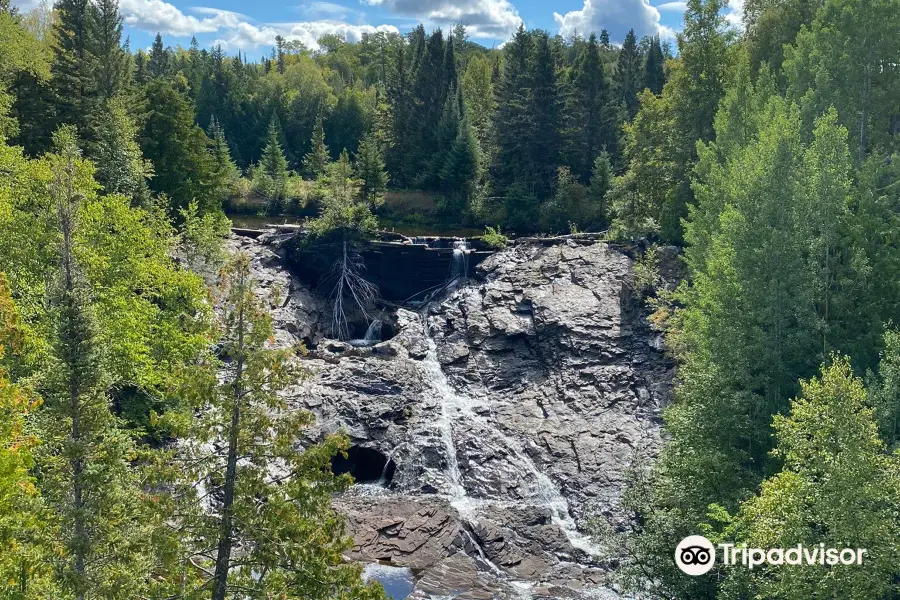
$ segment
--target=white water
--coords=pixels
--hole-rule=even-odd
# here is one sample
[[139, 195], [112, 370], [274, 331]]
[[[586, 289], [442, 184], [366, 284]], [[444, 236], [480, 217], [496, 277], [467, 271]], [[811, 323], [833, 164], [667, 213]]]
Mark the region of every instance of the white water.
[[381, 342], [381, 332], [383, 323], [381, 319], [374, 319], [367, 328], [364, 338], [360, 339], [354, 339], [349, 342], [352, 346], [359, 347], [366, 347], [373, 346]]
[[468, 273], [468, 269], [469, 247], [467, 241], [463, 240], [454, 241], [450, 272], [450, 281], [467, 277]]
[[368, 328], [364, 337], [364, 341], [374, 344], [381, 341], [381, 331], [383, 323], [381, 319], [374, 319]]
[[[451, 504], [463, 517], [475, 518], [478, 508], [485, 506], [513, 506], [524, 503], [549, 509], [553, 521], [567, 537], [572, 546], [592, 556], [597, 556], [601, 553], [591, 542], [589, 537], [578, 531], [576, 524], [569, 511], [568, 502], [549, 477], [538, 469], [533, 460], [524, 453], [518, 441], [504, 432], [475, 410], [480, 405], [477, 401], [456, 391], [449, 381], [437, 358], [436, 343], [428, 337], [429, 350], [422, 364], [426, 374], [426, 380], [434, 392], [440, 407], [440, 415], [438, 425], [447, 454], [447, 491]], [[454, 437], [454, 424], [458, 422], [474, 422], [490, 432], [513, 455], [515, 469], [532, 480], [532, 485], [528, 495], [524, 500], [512, 499], [508, 500], [476, 498], [468, 496], [461, 473]]]

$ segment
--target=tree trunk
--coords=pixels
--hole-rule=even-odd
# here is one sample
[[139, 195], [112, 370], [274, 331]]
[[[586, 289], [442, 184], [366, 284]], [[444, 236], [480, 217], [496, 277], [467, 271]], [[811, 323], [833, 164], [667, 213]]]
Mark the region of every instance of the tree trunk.
[[233, 384], [234, 402], [232, 410], [227, 458], [222, 515], [213, 585], [212, 600], [225, 600], [232, 547], [233, 509], [234, 500], [241, 405], [243, 395], [242, 380], [244, 365], [244, 339], [245, 317], [244, 313], [245, 301], [246, 274], [242, 271], [239, 276], [239, 284], [241, 292], [238, 319], [237, 355], [235, 377]]

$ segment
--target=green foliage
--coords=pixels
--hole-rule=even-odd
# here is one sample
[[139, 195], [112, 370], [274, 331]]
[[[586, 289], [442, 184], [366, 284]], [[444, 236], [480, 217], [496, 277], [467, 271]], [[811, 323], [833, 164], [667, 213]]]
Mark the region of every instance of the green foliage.
[[485, 230], [485, 234], [480, 239], [489, 247], [496, 250], [501, 250], [506, 248], [509, 242], [509, 238], [502, 234], [500, 227], [496, 227], [496, 228], [488, 226]]
[[315, 236], [323, 236], [336, 231], [349, 236], [365, 236], [377, 229], [377, 220], [372, 211], [373, 204], [361, 195], [362, 185], [361, 181], [355, 178], [348, 154], [344, 150], [338, 160], [328, 165], [325, 176], [318, 181], [321, 199], [321, 210], [318, 217], [307, 222], [310, 232]]
[[288, 175], [287, 162], [279, 139], [281, 135], [280, 126], [277, 117], [274, 113], [267, 132], [266, 144], [262, 156], [255, 172], [257, 180], [253, 182], [268, 200], [271, 212], [277, 212], [273, 209], [280, 207], [288, 194], [286, 189]]
[[380, 204], [387, 189], [388, 177], [385, 167], [383, 155], [377, 141], [372, 134], [362, 140], [355, 162], [356, 177], [361, 181], [361, 195], [369, 204], [374, 205]]
[[[224, 271], [219, 300], [223, 308], [221, 336], [222, 354], [229, 357], [228, 366], [208, 355], [200, 366], [183, 374], [181, 395], [189, 401], [182, 415], [174, 419], [187, 443], [173, 452], [170, 462], [178, 485], [172, 499], [182, 517], [177, 538], [181, 545], [179, 563], [188, 566], [181, 583], [182, 597], [193, 598], [210, 594], [216, 599], [273, 594], [284, 599], [326, 599], [342, 597], [364, 600], [385, 598], [379, 585], [362, 583], [359, 566], [345, 564], [342, 554], [350, 545], [345, 536], [343, 518], [331, 508], [332, 495], [347, 488], [349, 476], [335, 477], [331, 472], [331, 457], [347, 449], [348, 441], [344, 435], [332, 435], [298, 453], [301, 432], [313, 419], [307, 411], [288, 409], [281, 391], [304, 375], [292, 349], [272, 349], [267, 344], [272, 335], [272, 321], [265, 304], [256, 297], [250, 274], [250, 258], [239, 254]], [[215, 498], [216, 511], [204, 511], [205, 498]], [[286, 475], [274, 478], [275, 468]]]
[[199, 271], [202, 266], [218, 267], [224, 262], [225, 258], [222, 241], [230, 232], [231, 222], [222, 212], [200, 214], [197, 201], [192, 201], [187, 208], [181, 211], [182, 226], [181, 241], [181, 250], [187, 258], [189, 263]]
[[900, 521], [896, 518], [900, 504], [900, 456], [887, 454], [884, 443], [879, 437], [873, 411], [866, 403], [866, 393], [861, 380], [853, 376], [848, 358], [836, 358], [833, 365], [823, 368], [819, 378], [802, 383], [801, 396], [793, 400], [790, 415], [776, 415], [773, 424], [777, 441], [774, 453], [784, 464], [781, 471], [764, 481], [758, 495], [743, 503], [732, 528], [738, 542], [764, 548], [814, 547], [823, 542], [826, 548], [866, 548], [862, 567], [814, 565], [810, 566], [765, 566], [746, 575], [735, 573], [725, 584], [725, 598], [754, 596], [790, 600], [812, 598], [890, 598], [896, 591], [897, 566], [900, 562]]
[[125, 195], [136, 205], [146, 205], [149, 201], [149, 188], [147, 182], [153, 175], [153, 165], [144, 159], [137, 141], [138, 130], [128, 113], [127, 107], [123, 97], [113, 97], [106, 102], [106, 110], [101, 114], [97, 128], [97, 139], [94, 152], [97, 169], [96, 176], [106, 193]]
[[316, 178], [324, 173], [330, 160], [328, 150], [325, 144], [325, 135], [321, 114], [317, 119], [313, 133], [311, 143], [312, 150], [304, 157], [304, 166], [308, 174]]
[[82, 219], [84, 198], [94, 188], [89, 166], [80, 157], [73, 128], [61, 128], [54, 138], [57, 152], [49, 157], [52, 178], [48, 189], [57, 217], [53, 248], [59, 263], [49, 297], [53, 313], [49, 357], [40, 375], [39, 389], [45, 404], [36, 422], [42, 442], [35, 454], [39, 489], [51, 509], [59, 530], [59, 551], [48, 558], [65, 593], [77, 598], [102, 597], [114, 594], [143, 595], [147, 580], [142, 576], [152, 568], [153, 555], [147, 541], [151, 522], [143, 518], [140, 482], [130, 463], [135, 454], [131, 440], [111, 412], [107, 391], [110, 380], [94, 305], [77, 251], [76, 234]]
[[896, 3], [889, 0], [855, 0], [851, 1], [827, 0], [817, 13], [810, 28], [802, 30], [797, 36], [796, 43], [785, 50], [784, 71], [788, 81], [787, 97], [801, 105], [807, 126], [832, 106], [836, 110], [842, 125], [852, 132], [851, 142], [857, 167], [861, 166], [870, 152], [880, 149], [890, 150], [896, 147], [893, 122], [897, 114], [896, 98], [900, 95], [900, 75], [895, 68], [885, 65], [896, 65], [900, 59], [900, 41], [895, 34], [900, 24]]
[[637, 95], [643, 83], [642, 60], [638, 47], [635, 33], [632, 28], [626, 35], [619, 55], [616, 76], [620, 101], [624, 106], [629, 118], [633, 118], [639, 107]]
[[873, 377], [869, 385], [870, 404], [875, 410], [875, 416], [883, 439], [890, 450], [896, 450], [900, 442], [900, 332], [895, 330], [886, 332], [884, 340], [884, 348], [878, 368], [877, 377]]
[[171, 210], [173, 214], [185, 207], [194, 199], [198, 201], [202, 212], [219, 210], [221, 193], [216, 189], [215, 165], [208, 150], [210, 142], [203, 130], [194, 123], [194, 111], [191, 102], [170, 82], [157, 77], [146, 86], [145, 91], [148, 106], [150, 110], [140, 135], [140, 143], [145, 157], [153, 163], [154, 175], [150, 182], [151, 190], [158, 194], [165, 194], [172, 202]]
[[642, 295], [651, 293], [657, 287], [660, 278], [659, 269], [659, 254], [656, 246], [651, 246], [633, 263], [634, 287], [637, 292]]
[[[7, 597], [19, 600], [51, 596], [55, 591], [44, 563], [47, 537], [51, 532], [51, 525], [46, 519], [31, 470], [34, 466], [33, 451], [39, 440], [27, 427], [25, 419], [39, 407], [39, 402], [24, 389], [10, 382], [6, 370], [0, 365], [0, 593]], [[0, 273], [0, 362], [8, 352], [17, 353], [23, 351], [24, 337], [6, 279]]]

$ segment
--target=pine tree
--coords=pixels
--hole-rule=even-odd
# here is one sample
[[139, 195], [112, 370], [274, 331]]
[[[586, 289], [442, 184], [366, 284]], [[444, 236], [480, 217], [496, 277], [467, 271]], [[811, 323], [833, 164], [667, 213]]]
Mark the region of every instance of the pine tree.
[[450, 197], [456, 206], [457, 214], [461, 215], [467, 203], [471, 201], [480, 172], [480, 155], [476, 136], [464, 113], [459, 122], [457, 134], [446, 157], [440, 176], [443, 188], [448, 191]]
[[164, 77], [168, 71], [168, 54], [164, 46], [161, 35], [157, 33], [154, 39], [147, 64], [147, 76], [152, 79]]
[[330, 161], [330, 155], [327, 147], [325, 144], [325, 137], [322, 114], [320, 113], [317, 117], [310, 144], [311, 148], [310, 152], [304, 157], [304, 166], [308, 174], [313, 178], [317, 178], [325, 172], [326, 168]]
[[643, 86], [656, 95], [661, 95], [665, 82], [664, 65], [665, 59], [663, 55], [659, 37], [658, 35], [651, 38], [645, 61]]
[[429, 160], [436, 145], [436, 135], [446, 100], [448, 88], [444, 70], [446, 53], [442, 32], [438, 28], [428, 39], [422, 56], [417, 68], [411, 92], [412, 97], [410, 121], [410, 135], [415, 144], [411, 148], [411, 155], [406, 158], [409, 162], [408, 171], [415, 174], [427, 172]]
[[618, 59], [616, 78], [620, 101], [625, 107], [629, 120], [633, 119], [638, 109], [638, 100], [637, 95], [642, 84], [642, 69], [641, 59], [634, 30], [630, 29], [626, 36], [619, 54]]
[[285, 53], [284, 49], [285, 41], [283, 37], [279, 35], [275, 36], [276, 48], [276, 57], [277, 69], [278, 73], [283, 74], [285, 73]]
[[610, 35], [607, 29], [601, 29], [599, 40], [601, 49], [610, 51], [611, 47]]
[[441, 173], [459, 130], [461, 116], [460, 111], [460, 105], [457, 92], [454, 88], [446, 99], [442, 115], [438, 125], [435, 141], [426, 171], [421, 175], [417, 185], [427, 188], [439, 189], [441, 182]]
[[112, 97], [105, 104], [106, 110], [100, 115], [97, 127], [97, 140], [94, 152], [97, 169], [96, 176], [106, 193], [126, 195], [135, 205], [146, 205], [149, 200], [149, 190], [147, 182], [153, 175], [153, 165], [144, 159], [137, 139], [138, 131], [128, 113], [127, 105], [123, 97]]
[[276, 209], [285, 198], [288, 173], [287, 168], [287, 162], [280, 142], [281, 132], [280, 124], [277, 115], [273, 113], [267, 131], [266, 143], [258, 167], [258, 172], [262, 178], [261, 189], [269, 201], [271, 209]]
[[49, 189], [57, 219], [59, 263], [50, 303], [53, 311], [52, 358], [42, 378], [41, 392], [45, 405], [41, 428], [43, 443], [37, 455], [40, 491], [59, 519], [61, 551], [53, 560], [63, 588], [77, 600], [121, 594], [132, 597], [141, 596], [151, 564], [146, 557], [148, 532], [141, 522], [140, 488], [130, 463], [135, 453], [128, 435], [120, 430], [118, 420], [112, 415], [107, 391], [108, 377], [98, 336], [93, 303], [77, 255], [77, 234], [82, 202], [94, 192], [89, 167], [80, 157], [73, 127], [64, 127], [53, 137], [57, 150], [50, 158], [53, 177]]
[[494, 183], [500, 190], [504, 190], [527, 172], [526, 157], [526, 141], [528, 122], [527, 110], [529, 90], [528, 63], [532, 41], [525, 29], [523, 23], [512, 38], [503, 49], [505, 58], [500, 81], [496, 89], [496, 104], [497, 110], [494, 120], [494, 133], [498, 151], [495, 157], [493, 168]]
[[55, 6], [59, 17], [55, 25], [56, 44], [54, 58], [51, 68], [56, 122], [75, 125], [83, 136], [87, 131], [87, 119], [92, 107], [92, 101], [97, 91], [92, 76], [93, 62], [90, 55], [90, 14], [94, 7], [88, 0], [60, 0]]
[[562, 141], [561, 137], [563, 112], [562, 99], [558, 84], [554, 57], [551, 52], [549, 36], [544, 32], [538, 32], [534, 52], [528, 68], [528, 87], [529, 93], [527, 109], [527, 149], [529, 153], [526, 172], [530, 176], [532, 190], [540, 199], [549, 198], [554, 183], [562, 149]]
[[373, 134], [368, 134], [360, 143], [355, 163], [356, 174], [361, 183], [361, 196], [372, 205], [380, 204], [384, 194], [387, 189], [388, 178], [380, 145]]
[[134, 83], [139, 86], [145, 85], [148, 79], [147, 68], [148, 59], [146, 53], [142, 50], [139, 49], [136, 53], [134, 59]]
[[[179, 466], [179, 494], [187, 556], [198, 569], [191, 570], [191, 583], [198, 589], [211, 590], [211, 599], [272, 595], [289, 600], [344, 597], [365, 600], [384, 599], [380, 586], [362, 582], [359, 567], [345, 563], [342, 554], [350, 545], [344, 536], [343, 518], [331, 508], [332, 496], [346, 488], [350, 478], [333, 476], [330, 467], [332, 456], [347, 449], [348, 441], [344, 435], [333, 435], [298, 452], [302, 430], [312, 423], [312, 415], [306, 411], [289, 409], [282, 391], [303, 376], [292, 348], [271, 348], [272, 320], [265, 305], [257, 298], [250, 275], [250, 257], [240, 253], [223, 271], [220, 299], [223, 314], [221, 344], [227, 363], [208, 358], [198, 371], [185, 374], [183, 396], [194, 400], [181, 420], [187, 442], [173, 459]], [[204, 510], [203, 489], [212, 497], [216, 510]]]
[[119, 13], [117, 0], [99, 0], [94, 10], [89, 11], [89, 49], [92, 61], [93, 77], [96, 81], [96, 88], [100, 101], [105, 101], [119, 94], [124, 88], [127, 82], [127, 56], [121, 47], [122, 25], [123, 19]]
[[616, 146], [614, 119], [615, 112], [611, 105], [598, 44], [596, 36], [592, 34], [587, 43], [582, 45], [581, 49], [569, 74], [569, 93], [567, 99], [567, 148], [568, 162], [577, 178], [584, 184], [588, 183], [594, 161], [601, 151], [615, 152]]
[[214, 182], [212, 158], [208, 150], [210, 142], [203, 130], [194, 123], [194, 110], [191, 102], [169, 82], [161, 78], [156, 78], [147, 85], [145, 93], [150, 110], [140, 136], [140, 144], [145, 157], [153, 163], [154, 175], [150, 182], [151, 189], [158, 194], [166, 194], [170, 201], [172, 214], [178, 214], [178, 210], [187, 207], [191, 200], [197, 200], [203, 213], [221, 208], [213, 187]]
[[216, 182], [215, 186], [225, 201], [229, 192], [240, 177], [240, 172], [231, 156], [230, 149], [226, 139], [224, 130], [217, 119], [214, 116], [211, 120], [208, 132], [212, 143], [211, 150]]
[[590, 211], [596, 227], [606, 227], [609, 223], [609, 211], [606, 200], [607, 194], [612, 186], [614, 176], [608, 153], [602, 152], [595, 160], [593, 165], [588, 195], [592, 206]]

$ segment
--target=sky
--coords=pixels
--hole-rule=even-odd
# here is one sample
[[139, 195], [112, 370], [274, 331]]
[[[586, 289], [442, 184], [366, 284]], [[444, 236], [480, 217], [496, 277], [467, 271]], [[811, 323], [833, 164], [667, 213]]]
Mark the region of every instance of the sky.
[[[593, 31], [608, 30], [614, 43], [621, 42], [628, 30], [633, 27], [638, 37], [657, 34], [671, 41], [682, 26], [685, 2], [659, 0], [473, 0], [118, 0], [132, 48], [148, 48], [157, 32], [161, 33], [167, 46], [188, 45], [193, 34], [204, 48], [220, 43], [229, 55], [242, 50], [252, 59], [269, 53], [278, 34], [290, 40], [299, 40], [312, 49], [317, 49], [316, 40], [326, 33], [339, 33], [349, 41], [358, 41], [363, 33], [377, 31], [406, 32], [422, 22], [427, 31], [440, 27], [447, 29], [457, 22], [465, 23], [473, 40], [490, 47], [507, 41], [523, 21], [527, 29], [538, 28], [568, 36], [576, 32], [586, 35]], [[726, 16], [735, 26], [739, 25], [743, 0], [730, 0]], [[41, 0], [13, 0], [23, 11], [32, 8]]]

